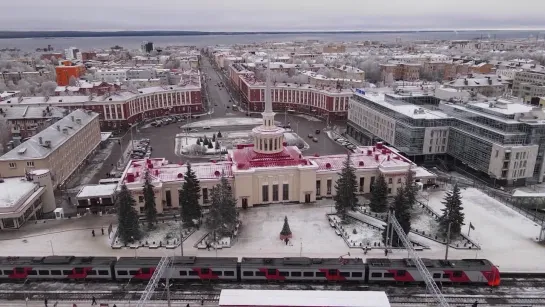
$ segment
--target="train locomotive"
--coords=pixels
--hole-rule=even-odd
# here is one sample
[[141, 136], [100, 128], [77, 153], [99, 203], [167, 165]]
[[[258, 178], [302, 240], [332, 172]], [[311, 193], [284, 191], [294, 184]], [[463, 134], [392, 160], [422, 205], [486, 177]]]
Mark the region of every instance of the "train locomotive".
[[[365, 262], [359, 258], [315, 258], [297, 257], [275, 258], [250, 258], [244, 257], [240, 260], [235, 257], [203, 257], [188, 256], [184, 257], [174, 257], [168, 273], [171, 280], [180, 282], [201, 280], [205, 281], [264, 282], [268, 281], [291, 282], [328, 282], [383, 283], [387, 284], [404, 283], [423, 283], [424, 280], [413, 260], [406, 258], [399, 259], [369, 258]], [[64, 256], [49, 256], [45, 257], [0, 257], [0, 281], [29, 280], [77, 280], [100, 281], [147, 281], [152, 277], [161, 258], [157, 257], [86, 257]], [[500, 282], [500, 271], [487, 259], [467, 259], [453, 260], [421, 259], [436, 282], [446, 284], [466, 284], [488, 286], [498, 286]]]

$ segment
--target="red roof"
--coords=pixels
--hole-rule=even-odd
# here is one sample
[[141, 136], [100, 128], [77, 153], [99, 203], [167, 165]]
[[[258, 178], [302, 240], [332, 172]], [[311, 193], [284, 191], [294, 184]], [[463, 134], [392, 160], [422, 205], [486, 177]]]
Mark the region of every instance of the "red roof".
[[268, 154], [258, 153], [254, 151], [253, 147], [249, 147], [239, 148], [234, 150], [232, 159], [236, 164], [238, 169], [246, 169], [264, 167], [278, 167], [285, 166], [308, 165], [308, 162], [301, 154], [298, 148], [293, 146], [284, 147], [283, 151], [275, 154]]

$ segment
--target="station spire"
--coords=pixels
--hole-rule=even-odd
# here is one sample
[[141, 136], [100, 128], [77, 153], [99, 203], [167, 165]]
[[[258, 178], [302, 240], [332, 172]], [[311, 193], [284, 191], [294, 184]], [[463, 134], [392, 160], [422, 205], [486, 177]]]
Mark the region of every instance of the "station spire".
[[274, 120], [275, 113], [273, 112], [272, 101], [271, 88], [270, 63], [271, 62], [270, 55], [268, 55], [267, 60], [266, 78], [265, 97], [265, 103], [264, 112], [262, 113], [263, 121], [263, 126], [267, 129], [276, 129], [275, 125]]

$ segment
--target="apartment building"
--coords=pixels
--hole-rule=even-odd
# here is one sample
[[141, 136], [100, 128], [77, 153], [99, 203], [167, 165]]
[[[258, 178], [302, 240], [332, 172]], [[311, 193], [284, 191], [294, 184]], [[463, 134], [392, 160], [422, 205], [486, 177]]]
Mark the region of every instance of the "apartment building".
[[507, 84], [500, 76], [494, 75], [479, 77], [470, 78], [472, 77], [464, 78], [460, 78], [444, 83], [444, 87], [458, 90], [462, 90], [490, 97], [496, 97], [501, 95], [506, 92], [507, 88]]
[[386, 83], [391, 83], [394, 81], [415, 81], [420, 79], [420, 74], [421, 64], [413, 63], [387, 63], [383, 64], [380, 64], [381, 70], [381, 80]]
[[127, 79], [127, 70], [123, 69], [99, 69], [97, 70], [96, 70], [94, 75], [96, 80], [104, 82], [121, 82]]
[[55, 67], [56, 75], [57, 85], [61, 86], [65, 86], [69, 85], [69, 80], [73, 77], [77, 79], [84, 75], [86, 70], [84, 65], [80, 64], [76, 64], [66, 63], [70, 65], [61, 65]]
[[[418, 106], [406, 97], [387, 93], [371, 94], [359, 91], [350, 100], [347, 133], [364, 144], [383, 140], [416, 162], [429, 162], [439, 159], [460, 166], [466, 167], [476, 174], [496, 179], [498, 184], [507, 185], [522, 185], [528, 180], [542, 182], [545, 171], [544, 157], [545, 149], [545, 114], [540, 108], [503, 99], [484, 102], [476, 102], [464, 104], [448, 103], [438, 103], [432, 100]], [[409, 98], [422, 97], [426, 96], [413, 94]]]
[[20, 80], [35, 81], [43, 81], [47, 80], [52, 79], [52, 74], [48, 71], [34, 71], [30, 72], [4, 72], [0, 73], [1, 80], [5, 83], [11, 81], [17, 84]]
[[20, 141], [34, 135], [51, 124], [67, 115], [66, 110], [58, 107], [40, 106], [0, 106], [0, 120], [5, 120], [7, 123], [10, 130], [12, 140], [18, 145]]
[[523, 98], [527, 102], [531, 101], [532, 98], [537, 97], [545, 96], [545, 69], [543, 70], [525, 70], [516, 72], [513, 80], [512, 93], [515, 96]]
[[54, 186], [62, 185], [99, 146], [101, 139], [100, 127], [98, 114], [80, 109], [72, 112], [51, 126], [43, 130], [12, 150], [0, 157], [0, 172], [2, 176], [9, 177], [25, 176], [28, 171], [39, 169], [48, 169], [51, 173]]

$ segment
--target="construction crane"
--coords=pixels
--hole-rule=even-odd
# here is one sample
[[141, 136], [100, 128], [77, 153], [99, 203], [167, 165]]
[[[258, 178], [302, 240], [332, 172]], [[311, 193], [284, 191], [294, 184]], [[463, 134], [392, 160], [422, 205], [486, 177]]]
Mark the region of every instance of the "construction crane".
[[[136, 306], [139, 307], [144, 307], [150, 299], [156, 288], [159, 281], [164, 275], [168, 275], [172, 262], [171, 258], [167, 256], [163, 256], [160, 260], [153, 274]], [[167, 288], [168, 286], [168, 277], [167, 279]]]
[[410, 258], [416, 266], [420, 274], [423, 278], [425, 282], [427, 290], [433, 297], [437, 305], [436, 306], [444, 307], [448, 307], [449, 305], [442, 293], [433, 279], [432, 276], [424, 264], [421, 259], [413, 248], [411, 243], [400, 224], [395, 217], [393, 210], [388, 216], [387, 233], [386, 244], [386, 248], [388, 248], [388, 242], [392, 240], [392, 235], [389, 234], [395, 230], [397, 234], [403, 245], [407, 250]]

